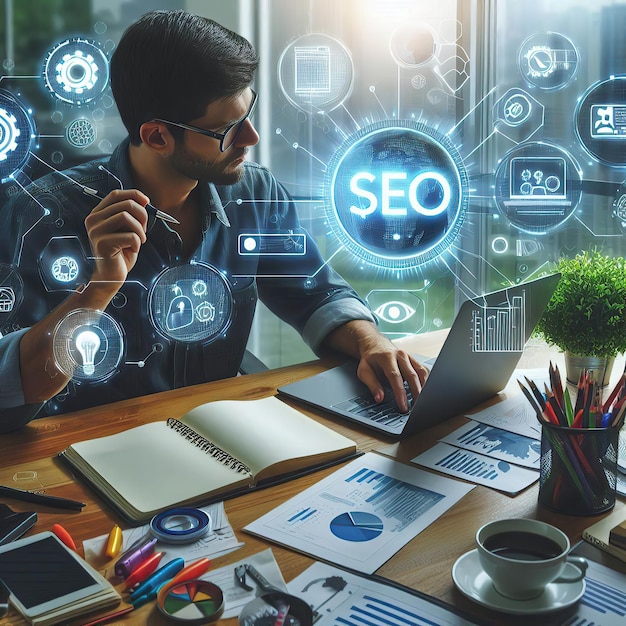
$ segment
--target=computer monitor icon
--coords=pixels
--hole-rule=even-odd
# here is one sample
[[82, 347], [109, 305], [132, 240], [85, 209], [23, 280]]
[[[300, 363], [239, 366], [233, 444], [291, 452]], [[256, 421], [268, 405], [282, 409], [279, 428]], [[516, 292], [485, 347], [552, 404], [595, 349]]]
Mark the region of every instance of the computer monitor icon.
[[549, 199], [557, 199], [562, 200], [567, 198], [567, 165], [565, 159], [561, 157], [514, 157], [510, 163], [510, 198], [515, 200], [542, 201]]

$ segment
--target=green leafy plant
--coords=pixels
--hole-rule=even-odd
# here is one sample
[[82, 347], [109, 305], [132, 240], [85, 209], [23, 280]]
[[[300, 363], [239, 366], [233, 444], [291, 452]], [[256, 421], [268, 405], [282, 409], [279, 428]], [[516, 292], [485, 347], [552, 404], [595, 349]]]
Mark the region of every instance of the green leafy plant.
[[574, 355], [602, 357], [614, 357], [626, 351], [626, 258], [606, 256], [596, 249], [590, 252], [583, 252], [572, 258], [560, 258], [555, 269], [561, 273], [561, 279], [536, 328], [536, 333], [548, 343]]

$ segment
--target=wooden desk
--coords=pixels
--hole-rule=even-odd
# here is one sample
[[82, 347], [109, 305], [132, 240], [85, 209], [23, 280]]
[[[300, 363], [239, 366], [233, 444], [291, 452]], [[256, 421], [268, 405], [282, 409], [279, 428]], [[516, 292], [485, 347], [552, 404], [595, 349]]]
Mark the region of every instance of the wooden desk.
[[[0, 483], [21, 487], [28, 481], [50, 494], [83, 501], [88, 504], [82, 512], [71, 512], [5, 499], [15, 511], [37, 510], [40, 519], [31, 533], [50, 529], [55, 522], [62, 523], [81, 545], [83, 540], [108, 533], [115, 522], [125, 525], [87, 486], [73, 479], [68, 469], [55, 458], [57, 453], [73, 442], [114, 433], [147, 422], [180, 416], [200, 403], [230, 398], [249, 399], [273, 395], [279, 386], [322, 371], [337, 363], [329, 359], [137, 398], [59, 417], [35, 420], [21, 431], [0, 437]], [[452, 565], [459, 556], [474, 547], [474, 535], [477, 527], [490, 520], [505, 517], [530, 517], [542, 519], [563, 529], [574, 543], [580, 539], [582, 530], [598, 518], [577, 518], [552, 514], [537, 507], [537, 485], [513, 498], [492, 490], [479, 486], [433, 524], [422, 532], [378, 570], [379, 575], [443, 600], [468, 614], [481, 624], [522, 624], [528, 619], [520, 620], [483, 609], [466, 599], [455, 589], [451, 576]], [[243, 527], [333, 471], [328, 469], [270, 489], [254, 492], [226, 502], [226, 513], [240, 540], [246, 545], [232, 554], [214, 560], [214, 567], [221, 567], [267, 548], [269, 543], [241, 532]], [[363, 451], [382, 450], [405, 462], [430, 446], [439, 438], [464, 423], [465, 418], [460, 416], [398, 443], [342, 421], [331, 420], [302, 407], [298, 407], [312, 417], [353, 439]], [[311, 558], [270, 543], [286, 582], [291, 580], [313, 562]], [[439, 331], [411, 338], [406, 347], [428, 356], [437, 354], [446, 331]], [[154, 606], [149, 604], [111, 624], [167, 625]], [[520, 366], [545, 368], [550, 358], [558, 360], [559, 356], [540, 347], [528, 348]], [[12, 608], [9, 615], [0, 621], [0, 626], [14, 626], [24, 623]], [[612, 566], [618, 563], [595, 550], [594, 558]], [[234, 626], [238, 620], [220, 620], [220, 624]]]

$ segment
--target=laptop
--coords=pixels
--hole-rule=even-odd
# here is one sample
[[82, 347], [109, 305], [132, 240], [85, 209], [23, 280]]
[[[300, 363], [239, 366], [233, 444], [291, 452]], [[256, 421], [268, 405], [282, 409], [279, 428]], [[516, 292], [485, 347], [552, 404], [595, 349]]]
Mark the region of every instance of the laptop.
[[469, 410], [498, 393], [506, 386], [518, 363], [525, 345], [547, 305], [561, 275], [556, 273], [464, 301], [460, 308], [438, 356], [430, 360], [418, 359], [432, 369], [419, 396], [410, 402], [409, 413], [399, 413], [390, 389], [383, 404], [375, 404], [367, 387], [357, 379], [354, 361], [302, 380], [278, 388], [279, 395], [322, 409], [332, 414], [360, 423], [391, 436], [401, 438], [422, 430]]

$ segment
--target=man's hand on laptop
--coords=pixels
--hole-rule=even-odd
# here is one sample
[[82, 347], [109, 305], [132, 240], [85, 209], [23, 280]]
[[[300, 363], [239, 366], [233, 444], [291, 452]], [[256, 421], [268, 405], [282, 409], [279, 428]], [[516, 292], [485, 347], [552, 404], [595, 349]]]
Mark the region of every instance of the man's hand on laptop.
[[380, 345], [362, 353], [357, 370], [358, 378], [367, 385], [375, 401], [379, 403], [385, 400], [385, 387], [390, 387], [393, 393], [399, 410], [406, 413], [409, 409], [409, 405], [405, 386], [406, 382], [413, 398], [418, 397], [429, 370], [404, 350], [399, 349], [390, 342], [386, 347], [383, 341]]
[[385, 388], [391, 388], [399, 410], [406, 413], [409, 409], [408, 400], [404, 383], [406, 382], [413, 398], [420, 393], [429, 371], [427, 367], [420, 363], [406, 351], [400, 349], [378, 331], [375, 325], [365, 320], [355, 320], [341, 326], [331, 333], [325, 342], [327, 346], [353, 356], [359, 360], [357, 371], [358, 378], [368, 387], [375, 401], [379, 403], [385, 401]]

